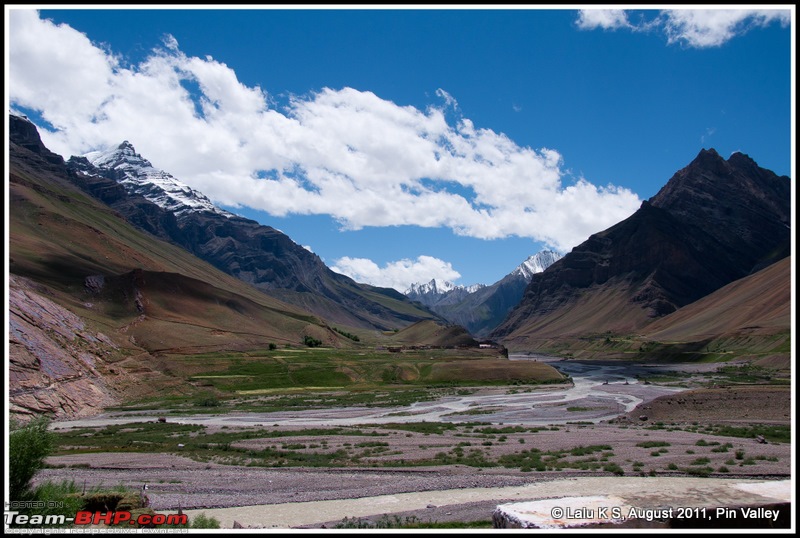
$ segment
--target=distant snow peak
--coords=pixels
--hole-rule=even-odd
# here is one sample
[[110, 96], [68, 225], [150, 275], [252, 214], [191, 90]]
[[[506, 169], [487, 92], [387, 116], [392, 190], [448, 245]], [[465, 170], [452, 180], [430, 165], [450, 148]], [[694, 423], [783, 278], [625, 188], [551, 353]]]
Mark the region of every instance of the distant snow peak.
[[[414, 283], [403, 293], [407, 296], [418, 298], [425, 297], [431, 299], [451, 295], [456, 291], [460, 295], [471, 294], [487, 286], [483, 284], [476, 284], [468, 286], [462, 286], [446, 281], [435, 278], [426, 283]], [[542, 272], [563, 256], [551, 250], [543, 250], [529, 257], [507, 276], [513, 276], [517, 275], [522, 276], [525, 280], [530, 281], [533, 275]]]
[[140, 195], [163, 208], [172, 212], [178, 217], [195, 212], [211, 212], [230, 217], [234, 215], [217, 207], [204, 195], [178, 180], [168, 173], [153, 167], [151, 163], [136, 152], [132, 144], [126, 140], [114, 148], [104, 151], [89, 152], [83, 156], [96, 167], [103, 170], [112, 171], [116, 181], [123, 185], [129, 193]]
[[445, 301], [457, 301], [485, 287], [483, 284], [476, 284], [469, 286], [463, 286], [454, 284], [448, 281], [437, 279], [433, 279], [427, 283], [421, 283], [413, 284], [403, 293], [414, 300], [418, 300], [429, 306]]
[[529, 257], [512, 272], [512, 274], [518, 274], [522, 276], [527, 280], [530, 280], [534, 274], [540, 273], [546, 270], [551, 265], [560, 259], [562, 256], [554, 251], [548, 250], [543, 250]]
[[412, 293], [421, 294], [443, 294], [458, 288], [460, 287], [448, 281], [433, 278], [429, 283], [411, 284], [410, 288], [406, 291], [406, 294]]

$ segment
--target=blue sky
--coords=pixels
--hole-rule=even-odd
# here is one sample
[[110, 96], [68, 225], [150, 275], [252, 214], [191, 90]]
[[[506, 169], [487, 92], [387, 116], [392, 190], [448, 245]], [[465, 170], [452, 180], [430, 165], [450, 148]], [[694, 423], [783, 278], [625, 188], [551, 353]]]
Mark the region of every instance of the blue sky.
[[66, 157], [130, 141], [144, 157], [229, 210], [278, 228], [322, 257], [328, 265], [363, 282], [399, 288], [436, 277], [464, 285], [496, 282], [531, 254], [548, 247], [565, 253], [591, 235], [625, 219], [703, 149], [713, 147], [725, 157], [740, 150], [776, 173], [793, 177], [793, 6], [779, 5], [763, 12], [744, 9], [645, 11], [554, 9], [306, 9], [70, 9], [40, 10], [6, 7], [6, 97], [9, 109], [28, 115], [38, 125], [47, 146]]

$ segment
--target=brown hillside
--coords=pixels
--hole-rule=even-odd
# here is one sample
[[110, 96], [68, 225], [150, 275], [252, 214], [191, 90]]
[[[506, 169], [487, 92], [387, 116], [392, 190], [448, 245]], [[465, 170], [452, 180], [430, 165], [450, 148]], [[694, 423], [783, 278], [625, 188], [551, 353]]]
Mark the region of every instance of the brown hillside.
[[477, 347], [477, 343], [467, 331], [462, 327], [454, 325], [443, 325], [431, 320], [424, 320], [416, 323], [398, 332], [390, 339], [399, 344], [446, 347], [466, 346]]
[[791, 306], [791, 257], [787, 257], [754, 274], [736, 281], [697, 301], [648, 325], [642, 332], [648, 338], [659, 341], [697, 341], [724, 335], [747, 334], [771, 334], [787, 331], [790, 326]]

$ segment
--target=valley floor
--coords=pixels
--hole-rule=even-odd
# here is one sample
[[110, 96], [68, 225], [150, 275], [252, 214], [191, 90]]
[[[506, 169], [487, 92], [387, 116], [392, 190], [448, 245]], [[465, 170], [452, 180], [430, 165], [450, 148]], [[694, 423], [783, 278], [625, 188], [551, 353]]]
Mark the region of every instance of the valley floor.
[[[587, 374], [575, 377], [575, 388], [539, 392], [537, 402], [525, 399], [530, 414], [536, 406], [560, 410], [561, 415], [574, 419], [543, 427], [537, 418], [529, 423], [495, 421], [493, 417], [505, 411], [483, 404], [491, 413], [452, 417], [471, 408], [458, 399], [428, 403], [446, 410], [431, 423], [423, 419], [429, 415], [382, 409], [383, 416], [341, 417], [341, 424], [321, 431], [315, 415], [297, 411], [293, 419], [274, 413], [262, 415], [256, 425], [252, 416], [168, 417], [168, 425], [180, 419], [203, 425], [201, 435], [231, 435], [230, 455], [197, 457], [178, 448], [163, 453], [129, 452], [84, 452], [77, 446], [51, 458], [36, 480], [74, 480], [76, 484], [138, 487], [147, 482], [151, 506], [158, 511], [200, 513], [215, 517], [228, 529], [236, 523], [255, 528], [333, 527], [347, 518], [370, 518], [373, 522], [385, 514], [430, 523], [481, 521], [487, 527], [497, 504], [543, 498], [621, 493], [651, 504], [678, 506], [697, 502], [718, 505], [764, 502], [763, 494], [750, 492], [745, 488], [778, 488], [766, 498], [779, 501], [790, 492], [793, 447], [786, 437], [790, 426], [790, 390], [788, 386], [727, 386], [691, 390], [660, 387], [594, 368]], [[54, 424], [56, 429], [69, 431], [70, 426], [99, 428], [122, 421], [130, 424], [112, 427], [136, 429], [141, 422], [156, 423], [155, 416], [121, 414]], [[320, 452], [338, 454], [337, 459], [316, 467], [297, 463]], [[610, 420], [600, 420], [608, 411], [609, 402], [616, 402], [618, 415]], [[265, 454], [281, 454], [283, 459], [266, 465]], [[510, 387], [508, 398], [531, 395]], [[778, 435], [781, 439], [757, 439], [756, 432]], [[556, 394], [583, 394], [556, 403]], [[486, 393], [499, 409], [497, 389]], [[595, 413], [595, 421], [586, 420], [586, 413]], [[609, 395], [616, 385], [621, 393]], [[235, 438], [238, 431], [252, 433]]]

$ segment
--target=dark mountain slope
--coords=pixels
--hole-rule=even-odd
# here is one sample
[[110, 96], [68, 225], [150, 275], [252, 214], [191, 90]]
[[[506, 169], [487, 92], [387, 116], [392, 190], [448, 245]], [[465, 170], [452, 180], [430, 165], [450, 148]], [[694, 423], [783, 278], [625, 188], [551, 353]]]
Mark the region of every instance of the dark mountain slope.
[[552, 338], [571, 338], [607, 332], [624, 333], [635, 332], [655, 319], [670, 313], [787, 255], [790, 251], [790, 180], [759, 167], [748, 156], [736, 153], [727, 162], [713, 150], [703, 150], [691, 164], [675, 174], [661, 191], [629, 218], [591, 237], [545, 271], [533, 277], [520, 304], [492, 335], [511, 347], [524, 348]]

